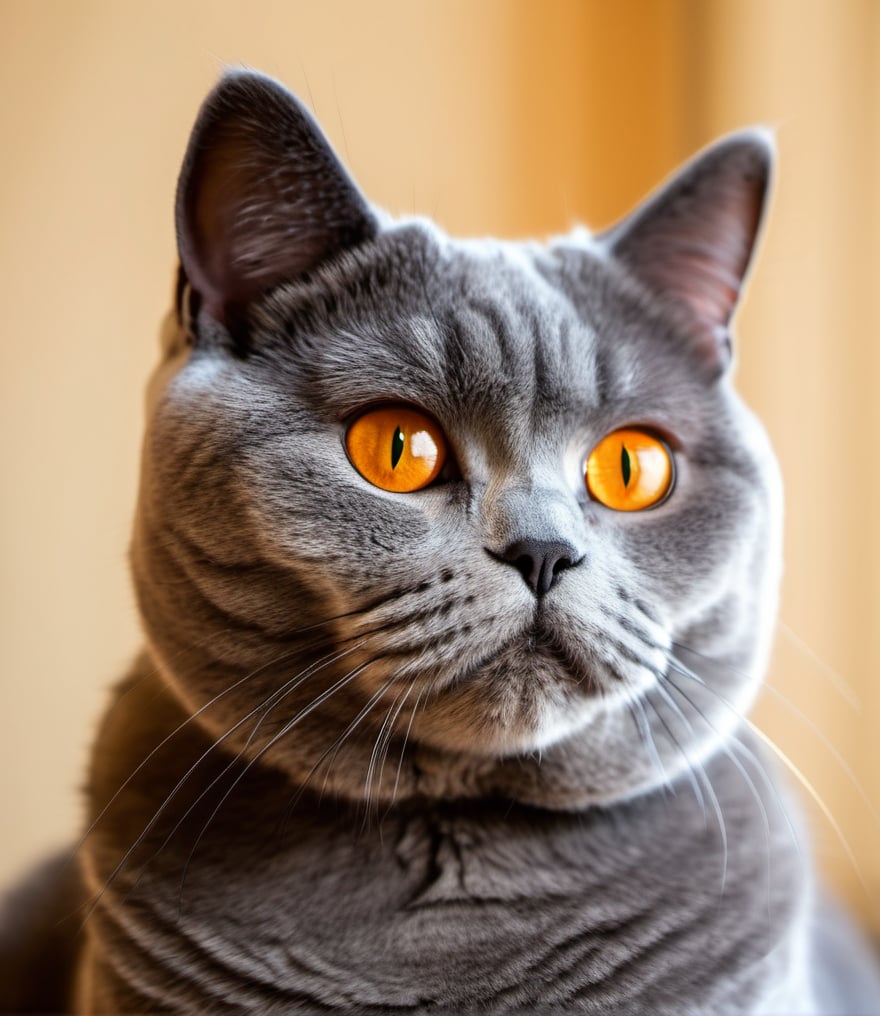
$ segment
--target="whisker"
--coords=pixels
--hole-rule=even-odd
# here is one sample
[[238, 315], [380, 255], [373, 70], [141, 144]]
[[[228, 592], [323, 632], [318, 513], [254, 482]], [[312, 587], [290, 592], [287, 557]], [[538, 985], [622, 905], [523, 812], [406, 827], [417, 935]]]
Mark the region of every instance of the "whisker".
[[[819, 670], [829, 678], [832, 685], [850, 707], [857, 711], [862, 711], [862, 703], [857, 693], [848, 682], [829, 665], [799, 636], [780, 618], [777, 623], [780, 629], [803, 653], [809, 657]], [[672, 646], [687, 653], [720, 665], [734, 673], [748, 676], [741, 670], [723, 662], [682, 643], [673, 642]]]
[[389, 809], [393, 806], [396, 800], [402, 768], [406, 750], [414, 719], [426, 688], [424, 686], [419, 692], [409, 718], [404, 736], [400, 754], [398, 761]]
[[414, 687], [412, 683], [399, 692], [392, 701], [376, 739], [371, 755], [365, 779], [365, 806], [368, 810], [372, 794], [372, 785], [376, 766], [382, 754], [382, 764], [379, 770], [377, 784], [381, 794], [381, 779], [388, 748], [393, 734], [396, 722], [404, 703]]
[[396, 675], [392, 675], [371, 697], [346, 728], [322, 754], [310, 771], [306, 779], [306, 784], [327, 757], [332, 754], [322, 786], [322, 795], [325, 790], [330, 771], [343, 744], [364, 719], [397, 679]]
[[641, 705], [640, 700], [637, 699], [627, 702], [629, 711], [640, 734], [641, 739], [653, 766], [660, 776], [665, 792], [675, 795], [675, 791], [671, 784], [651, 733], [647, 715]]
[[[721, 894], [725, 891], [727, 875], [729, 846], [728, 841], [728, 835], [721, 805], [707, 772], [704, 766], [700, 762], [698, 775], [709, 797], [710, 804], [715, 816], [722, 842], [723, 854], [721, 885]], [[691, 730], [693, 729], [683, 715], [680, 709], [676, 709], [677, 713], [688, 725]], [[666, 682], [682, 694], [680, 689], [670, 681]], [[658, 680], [657, 688], [663, 687], [658, 682], [662, 679], [662, 674]], [[671, 697], [667, 696], [667, 701], [671, 701]]]
[[[318, 669], [323, 661], [319, 661], [297, 675], [253, 709], [210, 745], [180, 779], [115, 867], [94, 900], [84, 919], [83, 924], [87, 922], [103, 895], [122, 870], [134, 852], [147, 836], [166, 809], [192, 775], [205, 759], [213, 751], [234, 732], [260, 711], [267, 707], [267, 703], [285, 689], [292, 690], [291, 686], [304, 680]], [[326, 665], [334, 662], [332, 657], [326, 658]], [[342, 655], [354, 650], [347, 650]]]
[[864, 890], [869, 898], [873, 898], [873, 894], [869, 888], [853, 851], [840, 826], [816, 789], [803, 773], [795, 764], [769, 736], [750, 720], [746, 719], [746, 723], [754, 734], [776, 755], [798, 780], [819, 808], [838, 838]]
[[[413, 685], [411, 684], [394, 697], [384, 719], [376, 738], [372, 749], [365, 779], [364, 816], [362, 831], [366, 828], [368, 823], [372, 796], [373, 777], [383, 747], [387, 748], [387, 742], [393, 734], [393, 727], [399, 713], [400, 704], [412, 689]], [[377, 789], [377, 793], [381, 794], [381, 770], [380, 768]], [[378, 801], [377, 803], [377, 819], [378, 817]]]
[[[780, 794], [761, 761], [750, 748], [734, 735], [731, 738], [731, 744], [740, 750], [754, 766], [756, 771], [761, 777], [764, 784], [773, 795], [780, 811], [786, 822], [793, 842], [798, 853], [803, 853], [799, 836]], [[669, 660], [674, 669], [683, 676], [692, 678], [708, 691], [744, 725], [748, 725], [750, 721], [722, 694], [684, 666], [678, 658], [670, 654]], [[681, 689], [677, 688], [682, 695]]]
[[722, 809], [718, 798], [707, 772], [701, 764], [697, 775], [704, 787], [717, 822], [722, 842], [723, 851], [720, 893], [724, 894], [726, 886], [728, 865], [728, 835]]
[[268, 741], [246, 765], [223, 795], [202, 827], [184, 865], [178, 892], [178, 905], [179, 905], [190, 864], [199, 843], [223, 804], [252, 767], [279, 741], [303, 719], [349, 683], [375, 661], [368, 661], [359, 665], [315, 698], [289, 721]]
[[820, 671], [826, 675], [835, 689], [850, 706], [857, 711], [862, 711], [862, 703], [855, 689], [836, 671], [828, 664], [785, 622], [780, 618], [777, 622], [779, 629], [806, 655], [811, 659]]
[[415, 686], [415, 684], [411, 683], [396, 710], [392, 723], [389, 735], [386, 741], [385, 750], [380, 769], [379, 778], [378, 782], [381, 788], [382, 774], [384, 770], [384, 766], [387, 761], [394, 729], [398, 718]]
[[299, 650], [291, 650], [253, 670], [223, 690], [185, 719], [170, 733], [160, 741], [138, 765], [114, 793], [72, 849], [71, 858], [80, 850], [97, 825], [120, 795], [137, 775], [162, 748], [191, 722], [227, 695], [266, 669], [283, 661]]
[[[671, 741], [685, 760], [685, 772], [700, 806], [704, 822], [704, 829], [707, 825], [708, 821], [705, 798], [694, 773], [694, 765], [687, 752], [675, 736], [666, 719], [649, 696], [645, 694], [645, 700], [658, 718]], [[658, 684], [656, 688], [668, 697], [668, 693]]]
[[126, 899], [137, 887], [141, 878], [151, 863], [165, 848], [190, 814], [221, 779], [235, 767], [248, 750], [263, 722], [280, 702], [304, 683], [306, 679], [325, 666], [333, 664], [361, 646], [357, 646], [326, 659], [326, 657], [288, 681], [270, 695], [244, 718], [245, 722], [257, 712], [263, 712], [250, 732], [244, 745], [222, 770], [202, 791], [184, 812], [159, 846], [142, 865], [140, 873], [126, 894]]
[[[786, 807], [777, 788], [767, 773], [762, 761], [735, 735], [730, 738], [732, 750], [738, 750], [750, 761], [761, 778], [764, 785], [773, 796], [789, 830], [793, 844], [800, 855], [802, 850], [799, 838]], [[679, 706], [660, 682], [657, 689], [686, 725], [693, 737], [694, 733], [692, 725]], [[704, 685], [742, 720], [742, 715], [714, 689]], [[669, 662], [676, 662], [674, 656]], [[677, 689], [682, 694], [681, 689]]]
[[[189, 724], [222, 699], [258, 674], [298, 653], [311, 651], [322, 644], [318, 640], [309, 643], [298, 645], [261, 665], [227, 687], [190, 715], [156, 745], [129, 775], [111, 797], [72, 848], [67, 863], [71, 863], [97, 825], [132, 780], [163, 747]], [[343, 619], [357, 615], [361, 611], [349, 611], [294, 630], [289, 633], [291, 637], [335, 623]], [[138, 679], [110, 708], [115, 709], [127, 695], [147, 679], [158, 674], [159, 670], [154, 667]], [[174, 654], [171, 659], [176, 659], [188, 652], [192, 652], [216, 637], [216, 631]], [[339, 641], [344, 644], [383, 630], [379, 628], [371, 632], [343, 638]], [[367, 610], [377, 607], [374, 602]], [[394, 597], [388, 597], [386, 602], [390, 602]], [[224, 630], [229, 633], [235, 629]]]
[[770, 876], [770, 852], [771, 834], [769, 818], [762, 798], [752, 779], [743, 765], [727, 746], [726, 741], [721, 735], [705, 714], [687, 694], [667, 675], [666, 680], [670, 687], [679, 693], [682, 697], [695, 711], [718, 739], [722, 750], [738, 770], [754, 799], [761, 814], [765, 833], [765, 847], [768, 865], [768, 887]]
[[853, 770], [839, 751], [815, 723], [786, 696], [779, 689], [765, 681], [763, 686], [771, 693], [795, 716], [805, 723], [831, 754], [851, 783], [875, 824], [880, 828], [880, 813], [868, 796]]
[[[105, 722], [124, 702], [132, 692], [139, 688], [146, 680], [156, 677], [161, 673], [158, 666], [153, 665], [137, 677], [128, 688], [114, 700], [110, 704], [105, 715]], [[211, 633], [180, 649], [171, 654], [168, 662], [178, 663], [180, 658], [186, 654], [194, 652], [216, 637], [216, 632], [212, 631]], [[68, 863], [73, 860], [76, 853], [81, 847], [85, 837], [83, 837], [83, 841], [79, 841], [74, 847]], [[224, 629], [224, 634], [232, 631], [234, 629]]]
[[[670, 653], [667, 658], [674, 663], [677, 670], [684, 676], [689, 677], [704, 687], [708, 687], [707, 682], [692, 670], [678, 657]], [[680, 643], [673, 642], [672, 646], [679, 649], [683, 649], [690, 651]], [[713, 663], [717, 662], [710, 657], [704, 656], [705, 659]]]
[[[702, 709], [678, 686], [667, 675], [666, 680], [692, 707], [718, 739], [722, 749], [739, 771], [750, 790], [761, 812], [765, 830], [768, 852], [770, 841], [770, 827], [769, 818], [762, 798], [753, 781], [738, 758], [728, 749], [726, 742], [715, 725], [711, 722]], [[674, 659], [672, 662], [673, 669], [677, 669]]]
[[332, 752], [334, 756], [330, 761], [321, 792], [324, 793], [329, 772], [343, 743], [357, 727], [371, 710], [375, 704], [395, 681], [397, 676], [392, 675], [373, 695], [348, 726], [318, 758], [311, 768], [294, 796], [286, 808], [281, 823], [281, 830], [283, 834], [287, 822], [307, 788], [309, 783], [322, 764]]

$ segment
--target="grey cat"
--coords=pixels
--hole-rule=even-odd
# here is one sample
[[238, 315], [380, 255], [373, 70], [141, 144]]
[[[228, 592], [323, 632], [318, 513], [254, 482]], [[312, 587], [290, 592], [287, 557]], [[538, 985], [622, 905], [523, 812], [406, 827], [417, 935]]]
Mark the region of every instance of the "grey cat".
[[6, 902], [7, 1006], [105, 1012], [305, 1012], [878, 1013], [880, 989], [866, 946], [815, 887], [795, 809], [744, 719], [768, 661], [780, 568], [780, 481], [766, 436], [730, 385], [730, 324], [762, 219], [773, 152], [762, 132], [734, 134], [703, 153], [620, 226], [595, 239], [580, 231], [545, 245], [451, 240], [428, 221], [392, 221], [368, 205], [298, 101], [270, 78], [230, 72], [203, 104], [178, 185], [177, 222], [181, 269], [176, 308], [164, 325], [162, 362], [152, 382], [132, 562], [147, 644], [101, 725], [88, 780], [89, 829], [75, 870], [57, 863]]

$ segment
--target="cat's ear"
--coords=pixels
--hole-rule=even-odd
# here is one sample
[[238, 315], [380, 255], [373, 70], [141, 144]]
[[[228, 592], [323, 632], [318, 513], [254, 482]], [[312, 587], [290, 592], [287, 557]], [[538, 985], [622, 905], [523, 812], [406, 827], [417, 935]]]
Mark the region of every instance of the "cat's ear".
[[185, 275], [211, 317], [230, 328], [239, 326], [247, 305], [281, 281], [296, 279], [343, 250], [371, 238], [377, 227], [369, 206], [330, 147], [319, 127], [299, 101], [279, 83], [255, 72], [235, 71], [227, 73], [203, 103], [191, 136], [178, 183], [176, 206], [176, 223], [179, 252]]
[[680, 309], [693, 324], [700, 355], [715, 372], [725, 369], [730, 359], [729, 324], [739, 298], [763, 218], [774, 158], [774, 147], [770, 132], [757, 129], [731, 134], [698, 155], [625, 220], [599, 239], [605, 249], [663, 301]]

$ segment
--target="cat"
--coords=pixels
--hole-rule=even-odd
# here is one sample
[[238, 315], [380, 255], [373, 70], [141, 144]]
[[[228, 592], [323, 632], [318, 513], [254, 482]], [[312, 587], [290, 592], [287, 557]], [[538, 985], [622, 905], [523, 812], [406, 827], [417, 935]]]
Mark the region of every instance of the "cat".
[[595, 238], [582, 229], [544, 244], [450, 239], [427, 220], [396, 221], [368, 204], [299, 100], [270, 77], [229, 71], [202, 105], [181, 170], [175, 212], [181, 266], [174, 309], [163, 325], [163, 359], [152, 381], [131, 561], [147, 646], [117, 691], [97, 737], [87, 783], [88, 825], [75, 868], [57, 862], [7, 903], [6, 928], [17, 928], [4, 970], [15, 1005], [80, 1012], [325, 1012], [850, 1013], [880, 1011], [880, 990], [866, 945], [815, 885], [796, 808], [744, 718], [767, 666], [782, 558], [780, 474], [764, 432], [731, 387], [731, 322], [763, 220], [773, 161], [772, 141], [761, 130], [732, 134], [698, 155], [621, 224]]

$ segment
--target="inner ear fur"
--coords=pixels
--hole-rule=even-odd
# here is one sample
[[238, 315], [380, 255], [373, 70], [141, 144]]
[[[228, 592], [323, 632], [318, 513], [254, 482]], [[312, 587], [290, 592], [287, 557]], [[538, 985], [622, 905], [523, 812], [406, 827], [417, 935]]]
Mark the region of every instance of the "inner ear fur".
[[228, 327], [240, 322], [248, 305], [278, 283], [303, 276], [339, 252], [372, 238], [377, 224], [367, 202], [331, 148], [316, 122], [295, 96], [273, 79], [253, 72], [235, 71], [226, 74], [204, 101], [192, 132], [178, 183], [176, 206], [177, 240], [183, 270], [203, 306], [214, 319]]
[[727, 136], [691, 160], [640, 207], [600, 239], [606, 251], [660, 299], [683, 310], [692, 323], [701, 355], [722, 370], [730, 353], [729, 327], [751, 262], [765, 213], [774, 159], [774, 146], [769, 132], [753, 128]]

